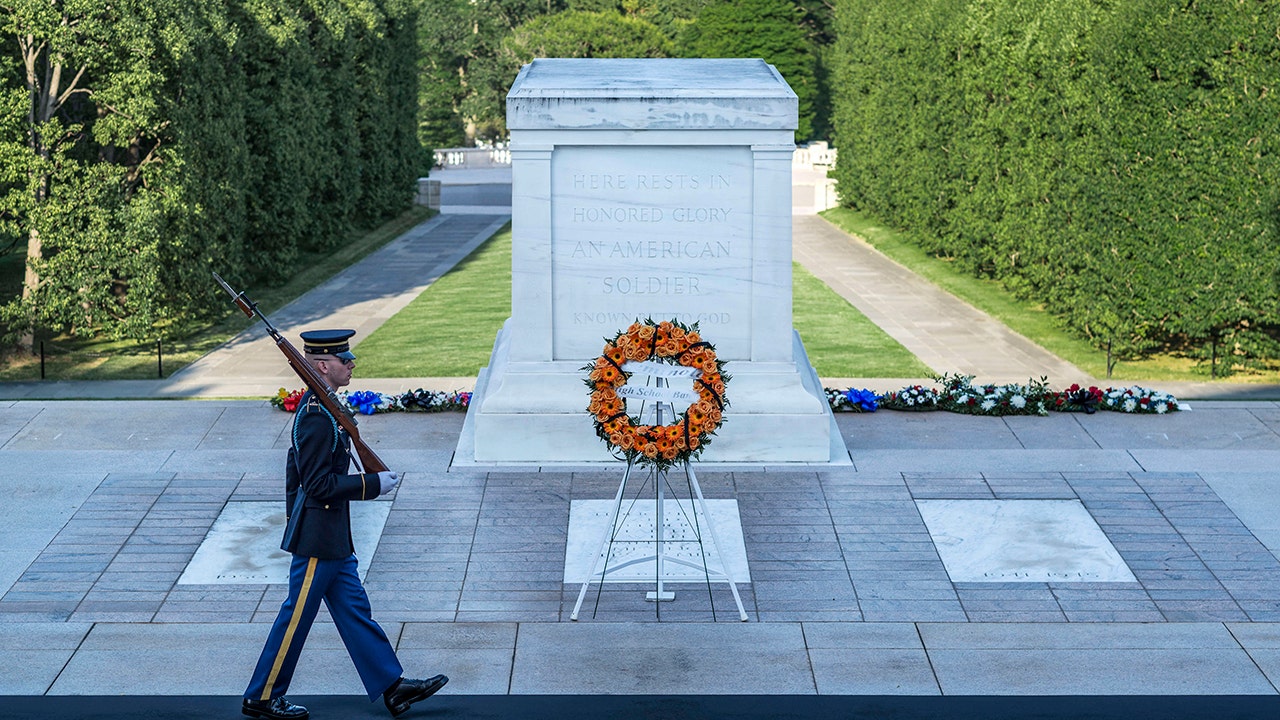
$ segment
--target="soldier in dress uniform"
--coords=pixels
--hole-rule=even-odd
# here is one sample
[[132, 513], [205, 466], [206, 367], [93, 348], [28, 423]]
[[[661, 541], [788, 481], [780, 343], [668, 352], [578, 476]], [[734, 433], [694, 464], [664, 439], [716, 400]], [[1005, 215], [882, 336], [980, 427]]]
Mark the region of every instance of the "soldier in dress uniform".
[[[349, 474], [351, 460], [349, 436], [310, 391], [301, 398], [294, 419], [286, 467], [286, 528], [281, 548], [292, 554], [288, 596], [282, 605], [245, 693], [241, 709], [245, 716], [270, 720], [306, 720], [308, 710], [284, 698], [309, 630], [323, 599], [372, 702], [380, 695], [393, 716], [400, 716], [414, 703], [431, 696], [449, 681], [443, 674], [424, 680], [403, 678], [402, 668], [384, 631], [371, 617], [371, 606], [358, 574], [351, 533], [349, 502], [375, 499], [394, 490], [400, 479], [395, 472]], [[305, 357], [334, 391], [349, 384], [356, 359], [348, 344], [354, 330], [319, 330], [302, 333]]]

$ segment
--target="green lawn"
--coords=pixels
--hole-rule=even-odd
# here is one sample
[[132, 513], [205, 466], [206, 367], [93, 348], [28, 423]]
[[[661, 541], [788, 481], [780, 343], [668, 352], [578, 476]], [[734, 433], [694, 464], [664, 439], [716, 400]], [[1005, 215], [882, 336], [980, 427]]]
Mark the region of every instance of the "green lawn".
[[[927, 253], [911, 242], [905, 234], [882, 226], [865, 216], [846, 208], [835, 208], [821, 213], [825, 218], [846, 231], [863, 239], [881, 252], [947, 291], [991, 315], [1022, 335], [1097, 378], [1106, 378], [1106, 354], [1087, 341], [1069, 332], [1062, 323], [1037, 303], [1016, 298], [996, 281], [976, 278], [956, 269], [951, 262]], [[1161, 354], [1142, 360], [1118, 362], [1113, 371], [1113, 379], [1137, 381], [1151, 380], [1204, 381], [1209, 379], [1207, 367], [1197, 367], [1194, 360], [1174, 354]], [[1229, 378], [1234, 382], [1280, 382], [1280, 372], [1236, 373]]]
[[[488, 361], [494, 339], [504, 320], [510, 315], [511, 259], [511, 232], [509, 227], [494, 236], [358, 345], [362, 377], [451, 377], [474, 376]], [[794, 265], [794, 323], [819, 374], [825, 377], [924, 377], [931, 371], [836, 293], [798, 265]]]

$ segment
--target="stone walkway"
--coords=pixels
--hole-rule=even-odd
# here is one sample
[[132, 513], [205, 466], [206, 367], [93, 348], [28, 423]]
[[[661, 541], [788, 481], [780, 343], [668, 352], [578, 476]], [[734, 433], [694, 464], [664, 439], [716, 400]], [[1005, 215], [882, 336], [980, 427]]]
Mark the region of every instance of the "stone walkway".
[[[268, 317], [274, 326], [297, 346], [301, 344], [299, 333], [307, 328], [342, 327], [357, 329], [356, 345], [448, 271], [511, 219], [508, 214], [438, 214]], [[279, 387], [295, 387], [299, 382], [260, 322], [250, 326], [225, 344], [163, 380], [142, 380], [85, 382], [63, 381], [0, 383], [0, 398], [211, 398], [261, 397], [274, 394]], [[418, 388], [450, 390], [471, 388], [475, 378], [399, 378], [362, 381], [360, 389], [397, 393]], [[254, 298], [253, 288], [234, 288]]]
[[[579, 585], [565, 581], [566, 529], [574, 501], [612, 497], [621, 470], [534, 472], [448, 469], [462, 418], [458, 415], [374, 415], [361, 422], [366, 439], [406, 478], [392, 499], [377, 551], [361, 551], [373, 606], [411, 672], [450, 674], [449, 693], [859, 694], [1276, 694], [1280, 675], [1280, 500], [1272, 469], [1280, 462], [1280, 403], [1197, 402], [1191, 411], [1166, 416], [1080, 415], [996, 418], [885, 412], [837, 417], [856, 464], [850, 468], [699, 473], [708, 497], [737, 500], [751, 580], [740, 585], [750, 622], [738, 622], [726, 586], [679, 585], [676, 600], [659, 608], [644, 600], [647, 583], [607, 585], [596, 610], [594, 589], [578, 623], [567, 622]], [[184, 568], [229, 502], [280, 502], [279, 477], [289, 417], [261, 401], [68, 403], [23, 401], [0, 405], [0, 477], [16, 494], [0, 512], [0, 694], [188, 694], [236, 696], [242, 690], [283, 592], [282, 584], [179, 584]], [[1067, 502], [1084, 509], [1133, 573], [1133, 581], [1020, 580], [954, 581], [942, 547], [952, 541], [927, 525], [922, 507], [935, 502]], [[321, 622], [309, 640], [293, 693], [359, 695], [358, 680], [331, 625]]]

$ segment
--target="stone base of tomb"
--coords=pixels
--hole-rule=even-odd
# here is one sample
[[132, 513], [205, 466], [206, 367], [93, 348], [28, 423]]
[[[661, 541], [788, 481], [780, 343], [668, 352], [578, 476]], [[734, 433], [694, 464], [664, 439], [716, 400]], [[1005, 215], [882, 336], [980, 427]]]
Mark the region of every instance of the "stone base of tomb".
[[[495, 464], [544, 465], [616, 462], [593, 431], [592, 419], [586, 411], [589, 395], [581, 362], [511, 362], [508, 358], [510, 339], [509, 325], [499, 335], [488, 367], [481, 369], [454, 460], [454, 466]], [[724, 370], [732, 378], [727, 387], [729, 403], [724, 422], [698, 461], [702, 463], [731, 464], [850, 464], [850, 459], [817, 376], [810, 365], [798, 334], [793, 333], [795, 363], [770, 363], [733, 361]]]

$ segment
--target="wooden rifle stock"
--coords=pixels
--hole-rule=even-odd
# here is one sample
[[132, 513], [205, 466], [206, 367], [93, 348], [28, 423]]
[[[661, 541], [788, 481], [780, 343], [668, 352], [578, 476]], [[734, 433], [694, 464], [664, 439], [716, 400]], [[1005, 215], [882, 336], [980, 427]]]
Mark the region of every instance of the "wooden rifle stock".
[[250, 318], [256, 317], [264, 323], [269, 334], [286, 358], [290, 366], [307, 387], [338, 423], [348, 434], [363, 471], [370, 473], [382, 472], [389, 469], [372, 448], [360, 438], [356, 419], [341, 403], [334, 392], [292, 343], [274, 328], [264, 315], [259, 311], [256, 304], [248, 299], [243, 292], [237, 293], [214, 271], [213, 276], [226, 291], [231, 294], [237, 307]]

